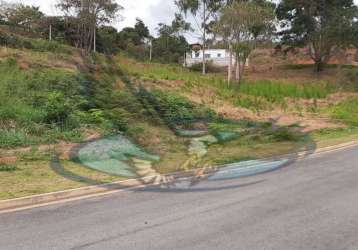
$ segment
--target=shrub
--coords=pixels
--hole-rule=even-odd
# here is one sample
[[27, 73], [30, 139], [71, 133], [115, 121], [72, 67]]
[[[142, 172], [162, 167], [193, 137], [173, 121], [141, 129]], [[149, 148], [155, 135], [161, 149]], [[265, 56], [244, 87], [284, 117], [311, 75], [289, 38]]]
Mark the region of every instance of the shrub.
[[269, 131], [267, 134], [271, 140], [279, 142], [286, 141], [298, 141], [302, 139], [302, 134], [299, 133], [299, 132], [289, 129], [291, 128], [285, 127], [280, 127], [280, 128]]
[[179, 95], [173, 93], [169, 93], [157, 90], [152, 92], [153, 98], [151, 101], [157, 111], [165, 121], [171, 125], [176, 125], [189, 126], [193, 123], [199, 121], [206, 121], [206, 122], [214, 120], [216, 117], [216, 113], [210, 109], [203, 106], [199, 106], [195, 105], [186, 98]]
[[126, 131], [128, 127], [128, 123], [130, 115], [127, 111], [121, 108], [115, 108], [111, 110], [106, 112], [107, 119], [111, 121], [113, 126], [113, 129], [121, 131]]
[[16, 166], [12, 165], [11, 165], [0, 163], [0, 172], [12, 172], [18, 170], [18, 168]]
[[[217, 73], [223, 71], [221, 67], [215, 66], [212, 61], [208, 61], [205, 66], [206, 66], [206, 73]], [[192, 65], [188, 68], [192, 71], [198, 72], [202, 72], [202, 63], [196, 63]]]
[[72, 112], [72, 106], [68, 100], [64, 97], [63, 93], [59, 92], [51, 92], [47, 97], [47, 99], [44, 105], [44, 110], [45, 114], [44, 121], [47, 123], [52, 124], [52, 123], [64, 125], [67, 121]]
[[0, 147], [10, 148], [22, 146], [30, 145], [34, 143], [34, 142], [24, 130], [9, 130], [1, 129], [0, 132]]

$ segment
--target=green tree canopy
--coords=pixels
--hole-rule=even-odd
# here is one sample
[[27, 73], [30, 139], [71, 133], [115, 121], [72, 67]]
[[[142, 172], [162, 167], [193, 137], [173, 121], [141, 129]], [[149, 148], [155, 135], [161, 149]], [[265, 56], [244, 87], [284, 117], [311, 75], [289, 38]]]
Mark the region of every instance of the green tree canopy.
[[357, 19], [357, 7], [352, 0], [282, 0], [278, 6], [277, 11], [277, 16], [281, 23], [282, 32], [280, 33], [284, 42], [296, 45], [306, 45], [309, 47], [310, 55], [316, 66], [316, 71], [321, 71], [330, 58], [333, 49], [343, 48], [354, 42], [351, 35], [354, 30], [355, 23]]
[[6, 22], [10, 25], [19, 26], [21, 26], [29, 30], [32, 29], [36, 29], [39, 27], [41, 20], [44, 16], [44, 15], [39, 9], [39, 7], [23, 5], [24, 4], [18, 4], [10, 5], [12, 4], [1, 3], [1, 7], [0, 14], [2, 20]]
[[[180, 12], [184, 13], [186, 15], [190, 13], [193, 17], [197, 25], [196, 30], [199, 31], [203, 44], [203, 54], [205, 54], [206, 45], [207, 39], [207, 34], [209, 30], [217, 16], [218, 11], [226, 4], [226, 0], [175, 0], [175, 4], [176, 4]], [[206, 72], [206, 66], [205, 57], [204, 55], [202, 64], [203, 66], [202, 70], [204, 75]]]
[[122, 8], [115, 0], [60, 0], [58, 6], [66, 15], [75, 19], [70, 20], [76, 20], [77, 30], [78, 30], [77, 34], [78, 38], [75, 46], [80, 47], [88, 51], [91, 49], [95, 38], [95, 33], [97, 25], [103, 25], [109, 23], [116, 18], [118, 13]]

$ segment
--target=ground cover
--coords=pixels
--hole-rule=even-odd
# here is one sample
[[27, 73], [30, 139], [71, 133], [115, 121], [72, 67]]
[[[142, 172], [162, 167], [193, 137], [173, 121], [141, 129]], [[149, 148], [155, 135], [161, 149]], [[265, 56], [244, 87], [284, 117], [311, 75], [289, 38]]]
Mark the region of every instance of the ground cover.
[[[300, 75], [306, 68], [294, 67], [280, 68], [280, 76], [265, 79], [266, 74], [257, 73], [254, 78], [248, 74], [240, 85], [234, 82], [229, 86], [223, 73], [201, 75], [179, 66], [137, 62], [123, 57], [110, 58], [96, 53], [82, 58], [75, 50], [72, 54], [57, 52], [57, 64], [52, 63], [54, 55], [46, 50], [20, 49], [0, 50], [0, 72], [3, 77], [0, 81], [0, 165], [0, 199], [13, 198], [136, 177], [141, 177], [150, 174], [167, 173], [189, 169], [257, 159], [346, 142], [358, 138], [356, 115], [355, 68], [343, 68], [345, 76], [350, 82], [337, 82], [325, 78], [319, 79], [305, 75], [304, 80], [289, 80], [295, 70]], [[140, 154], [121, 153], [120, 145], [109, 145], [104, 152], [112, 161], [122, 161], [125, 170], [129, 170], [131, 175], [101, 169], [100, 165], [94, 164], [91, 158], [85, 157], [81, 160], [77, 153], [88, 144], [101, 149], [96, 143], [112, 136], [124, 136], [141, 152], [159, 158], [149, 159]], [[32, 66], [29, 58], [36, 58], [37, 64]]]

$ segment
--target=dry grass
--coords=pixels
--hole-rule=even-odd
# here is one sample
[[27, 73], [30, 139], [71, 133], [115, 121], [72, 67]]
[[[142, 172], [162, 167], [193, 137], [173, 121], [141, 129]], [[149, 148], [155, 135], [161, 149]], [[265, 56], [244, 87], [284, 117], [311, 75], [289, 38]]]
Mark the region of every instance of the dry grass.
[[9, 58], [16, 58], [21, 69], [27, 69], [39, 67], [46, 68], [54, 68], [67, 70], [70, 72], [76, 72], [78, 64], [83, 64], [83, 59], [79, 56], [77, 51], [74, 51], [74, 55], [63, 54], [47, 52], [38, 52], [36, 51], [23, 49], [23, 50], [1, 47], [0, 48], [0, 61], [5, 60]]
[[[51, 162], [45, 161], [33, 161], [29, 162], [20, 162], [16, 164], [16, 171], [0, 172], [0, 199], [8, 199], [21, 197], [69, 189], [76, 188], [88, 185], [85, 178], [92, 180], [92, 184], [96, 182], [101, 183], [111, 182], [122, 179], [119, 177], [111, 176], [100, 172], [89, 169], [72, 162], [66, 161], [62, 161], [61, 163], [67, 172], [68, 170], [67, 177], [57, 174], [50, 166]], [[83, 177], [84, 178], [77, 178], [76, 175]]]

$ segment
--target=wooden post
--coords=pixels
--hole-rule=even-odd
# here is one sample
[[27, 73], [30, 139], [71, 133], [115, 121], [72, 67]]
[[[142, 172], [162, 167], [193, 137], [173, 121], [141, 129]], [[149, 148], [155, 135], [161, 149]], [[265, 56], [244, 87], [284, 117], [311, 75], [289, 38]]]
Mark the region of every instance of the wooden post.
[[52, 41], [52, 24], [50, 24], [49, 29], [49, 41]]

